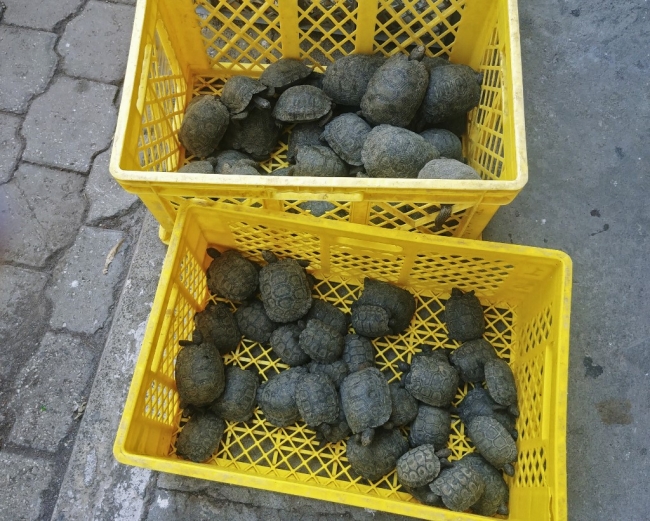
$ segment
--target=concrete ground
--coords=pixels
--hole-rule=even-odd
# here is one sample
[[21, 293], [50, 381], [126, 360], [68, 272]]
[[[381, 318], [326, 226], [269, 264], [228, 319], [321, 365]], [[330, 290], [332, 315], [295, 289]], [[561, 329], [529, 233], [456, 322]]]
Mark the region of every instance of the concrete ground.
[[[113, 184], [107, 166], [133, 16], [133, 0], [40, 0], [38, 10], [22, 0], [5, 0], [0, 9], [0, 421], [0, 519], [112, 520], [219, 519], [398, 519], [393, 516], [333, 504], [166, 475], [117, 464], [112, 455], [112, 444], [153, 298], [165, 249], [157, 238], [157, 226], [136, 200]], [[542, 2], [519, 0], [530, 181], [512, 205], [500, 210], [484, 234], [484, 239], [562, 249], [575, 261], [570, 366], [568, 442], [569, 519], [577, 521], [647, 518], [650, 345], [650, 282], [647, 276], [650, 176], [650, 29], [649, 9], [646, 0], [582, 0]], [[107, 257], [120, 244], [109, 266]]]

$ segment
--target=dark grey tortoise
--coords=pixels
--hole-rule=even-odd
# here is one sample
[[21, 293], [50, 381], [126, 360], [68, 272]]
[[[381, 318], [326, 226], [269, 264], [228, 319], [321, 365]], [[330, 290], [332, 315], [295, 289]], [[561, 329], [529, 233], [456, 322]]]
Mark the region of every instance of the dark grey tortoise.
[[206, 274], [208, 289], [214, 294], [236, 302], [245, 301], [257, 291], [259, 279], [257, 266], [243, 256], [236, 250], [228, 250], [222, 253], [213, 248], [208, 248], [207, 253], [214, 259], [208, 268]]
[[508, 412], [516, 417], [520, 416], [517, 404], [517, 392], [515, 380], [512, 370], [506, 361], [499, 358], [495, 358], [487, 361], [484, 368], [486, 385], [488, 391], [493, 399], [498, 403], [504, 406], [508, 407]]
[[406, 129], [384, 124], [374, 127], [367, 137], [362, 148], [361, 154], [366, 173], [370, 178], [417, 178], [419, 171], [430, 161], [440, 157], [439, 151], [419, 135]]
[[446, 302], [445, 307], [444, 316], [449, 338], [453, 340], [464, 342], [481, 338], [485, 329], [485, 322], [483, 308], [478, 298], [474, 295], [474, 291], [463, 293], [459, 288], [453, 288], [450, 297]]
[[514, 468], [512, 464], [517, 460], [518, 452], [515, 442], [506, 429], [495, 418], [487, 416], [477, 416], [470, 421], [466, 426], [466, 431], [468, 436], [480, 454], [491, 464], [498, 469], [502, 469], [508, 476], [514, 476]]
[[218, 146], [227, 129], [229, 122], [229, 112], [220, 100], [213, 96], [198, 96], [189, 103], [178, 135], [180, 141], [189, 153], [201, 158], [208, 157]]
[[181, 457], [197, 463], [203, 462], [209, 459], [217, 449], [222, 439], [225, 428], [225, 422], [213, 413], [206, 411], [197, 411], [183, 427], [176, 440], [176, 454]]
[[332, 177], [348, 177], [349, 172], [348, 167], [345, 163], [333, 150], [326, 146], [318, 145], [302, 145], [297, 148], [296, 159], [296, 165], [291, 168], [293, 176]]
[[418, 179], [435, 179], [458, 180], [481, 180], [480, 176], [474, 168], [455, 159], [443, 158], [430, 160], [419, 172], [417, 176]]
[[508, 505], [509, 499], [509, 489], [500, 472], [479, 455], [475, 453], [470, 453], [454, 463], [457, 465], [464, 465], [468, 466], [479, 473], [485, 483], [485, 491], [479, 500], [470, 507], [474, 513], [485, 516], [493, 516], [496, 514], [507, 516], [509, 513]]
[[285, 123], [303, 123], [317, 121], [323, 121], [329, 117], [331, 117], [332, 103], [329, 97], [319, 88], [309, 85], [298, 85], [289, 88], [282, 93], [278, 99], [273, 110], [273, 117], [279, 121]]
[[214, 167], [210, 161], [204, 160], [206, 161], [194, 161], [187, 164], [178, 169], [178, 173], [191, 173], [210, 174], [214, 173]]
[[344, 337], [333, 327], [317, 319], [309, 319], [305, 328], [301, 333], [299, 339], [299, 344], [302, 350], [306, 352], [313, 360], [322, 363], [332, 363], [340, 357], [344, 346]]
[[336, 205], [328, 201], [322, 200], [315, 200], [313, 201], [304, 201], [298, 204], [298, 207], [314, 216], [320, 217], [331, 211], [337, 209]]
[[429, 405], [440, 407], [449, 407], [456, 393], [460, 380], [457, 370], [449, 364], [447, 357], [441, 350], [420, 353], [413, 357], [410, 367], [403, 362], [398, 362], [398, 367], [403, 371], [402, 382], [408, 391], [417, 399]]
[[313, 361], [308, 364], [309, 371], [313, 374], [324, 374], [331, 380], [337, 389], [339, 388], [341, 383], [350, 372], [347, 365], [343, 360], [340, 359], [330, 363], [321, 363]]
[[258, 388], [257, 398], [258, 404], [266, 419], [269, 423], [277, 427], [285, 427], [299, 421], [301, 416], [295, 400], [296, 386], [301, 377], [308, 374], [306, 367], [294, 367], [280, 373], [270, 378]]
[[454, 467], [443, 469], [440, 473], [437, 479], [430, 484], [430, 488], [432, 492], [440, 497], [447, 508], [454, 511], [465, 511], [478, 501], [485, 491], [485, 483], [480, 473], [469, 467], [464, 465], [454, 465]]
[[322, 446], [323, 445], [329, 443], [335, 443], [347, 439], [352, 433], [346, 420], [342, 407], [339, 407], [339, 416], [336, 422], [328, 424], [322, 424], [316, 428], [316, 438]]
[[268, 264], [261, 269], [259, 276], [261, 298], [269, 318], [275, 322], [286, 323], [298, 320], [307, 314], [312, 304], [311, 288], [304, 269], [300, 262], [293, 259], [285, 259], [279, 260], [272, 252], [266, 251], [262, 254]]
[[408, 437], [411, 447], [415, 447], [426, 444], [431, 444], [440, 449], [447, 446], [451, 430], [451, 416], [448, 410], [420, 403], [418, 410], [417, 415], [410, 428]]
[[244, 119], [232, 119], [227, 132], [223, 139], [230, 148], [241, 150], [251, 155], [254, 160], [261, 161], [267, 159], [277, 146], [281, 128], [273, 118], [270, 109], [263, 109], [255, 107], [248, 112], [248, 116]]
[[459, 404], [457, 408], [452, 408], [451, 412], [456, 413], [466, 426], [473, 418], [480, 416], [490, 416], [494, 418], [506, 428], [515, 441], [519, 437], [515, 426], [515, 419], [507, 412], [505, 407], [495, 402], [490, 396], [487, 390], [481, 387], [476, 387], [468, 392]]
[[328, 424], [337, 422], [339, 418], [340, 409], [338, 393], [332, 381], [325, 374], [313, 373], [309, 373], [300, 377], [296, 384], [296, 392], [295, 399], [302, 418], [306, 425], [312, 428], [317, 427], [324, 423]]
[[290, 366], [298, 366], [306, 364], [310, 361], [310, 356], [301, 349], [299, 342], [300, 333], [304, 330], [305, 324], [301, 321], [283, 325], [274, 330], [270, 337], [269, 342], [273, 350], [283, 362]]
[[342, 359], [347, 365], [350, 372], [355, 372], [368, 367], [373, 367], [375, 363], [375, 350], [371, 340], [363, 336], [355, 334], [349, 334], [345, 336], [345, 343], [342, 355]]
[[452, 132], [445, 129], [428, 129], [419, 133], [425, 140], [433, 145], [439, 152], [442, 158], [448, 158], [462, 161], [463, 157], [462, 152], [462, 141]]
[[287, 149], [287, 161], [291, 163], [295, 163], [298, 147], [308, 145], [320, 145], [324, 144], [320, 141], [320, 137], [323, 131], [323, 127], [315, 123], [299, 123], [292, 128], [288, 138]]
[[358, 107], [367, 89], [370, 80], [377, 70], [386, 60], [382, 55], [371, 55], [353, 54], [342, 57], [328, 66], [324, 74], [322, 85], [324, 92], [337, 104]]
[[225, 420], [235, 422], [243, 422], [247, 421], [252, 417], [256, 402], [257, 391], [259, 384], [259, 378], [257, 374], [250, 370], [244, 370], [235, 366], [228, 366], [225, 371], [225, 387], [224, 391], [210, 407], [212, 411]]
[[213, 159], [214, 165], [214, 173], [219, 174], [224, 174], [227, 166], [234, 167], [245, 165], [254, 166], [258, 164], [247, 154], [238, 150], [223, 150], [216, 155]]
[[377, 306], [381, 307], [387, 311], [389, 316], [388, 326], [390, 330], [390, 334], [396, 335], [401, 333], [407, 329], [415, 313], [416, 305], [414, 296], [407, 290], [390, 283], [376, 280], [366, 277], [364, 280], [364, 287], [362, 293], [356, 302], [352, 306], [352, 313], [357, 308], [366, 305]]
[[255, 299], [240, 306], [234, 313], [239, 329], [245, 338], [260, 343], [264, 343], [268, 342], [272, 334], [279, 325], [271, 320], [268, 315], [262, 302]]
[[[428, 444], [416, 447], [411, 449], [399, 458], [396, 465], [398, 479], [401, 484], [412, 489], [416, 489], [429, 484], [439, 475], [442, 467], [440, 457], [447, 456], [447, 451], [443, 451], [437, 452], [433, 445]], [[443, 461], [448, 464], [446, 460]]]
[[177, 356], [175, 367], [175, 377], [176, 385], [182, 407], [191, 406], [200, 407], [207, 406], [223, 393], [225, 385], [224, 367], [221, 355], [214, 345], [207, 343], [199, 343], [181, 340], [179, 343], [182, 347]]
[[260, 76], [259, 81], [263, 84], [270, 88], [269, 92], [272, 96], [275, 91], [280, 91], [286, 88], [297, 84], [305, 80], [312, 73], [312, 69], [308, 67], [299, 60], [288, 58], [283, 58], [271, 64], [264, 70]]
[[392, 408], [388, 384], [382, 374], [377, 368], [371, 367], [352, 373], [343, 380], [340, 388], [342, 405], [348, 423], [353, 433], [359, 434], [361, 445], [368, 445], [372, 440], [375, 433], [374, 429], [386, 423], [390, 417]]
[[406, 55], [398, 54], [392, 56], [382, 65], [377, 70], [370, 80], [366, 91], [361, 101], [361, 110], [364, 117], [373, 125], [386, 124], [401, 127], [406, 127], [414, 117], [427, 90], [429, 75], [424, 65], [418, 61], [409, 59]]
[[307, 315], [307, 319], [317, 319], [333, 327], [342, 335], [346, 335], [348, 329], [349, 319], [348, 315], [339, 309], [332, 303], [319, 299], [313, 299], [313, 303]]
[[231, 77], [227, 80], [223, 87], [221, 95], [221, 101], [228, 109], [231, 114], [237, 114], [246, 111], [255, 98], [255, 104], [266, 108], [270, 107], [270, 103], [266, 100], [262, 98], [256, 98], [257, 95], [263, 93], [267, 90], [267, 86], [255, 79], [240, 75]]
[[369, 305], [361, 305], [356, 307], [352, 310], [351, 317], [351, 323], [356, 333], [365, 337], [372, 338], [377, 338], [391, 334], [391, 329], [389, 325], [390, 317], [389, 313], [384, 307]]
[[394, 470], [398, 459], [408, 450], [408, 443], [398, 429], [379, 430], [370, 444], [364, 445], [354, 436], [348, 438], [346, 446], [346, 456], [353, 471], [369, 481], [377, 481]]
[[330, 121], [325, 127], [321, 136], [340, 158], [350, 165], [362, 166], [363, 162], [361, 156], [361, 151], [366, 138], [371, 130], [371, 126], [365, 121], [354, 113], [344, 113]]
[[194, 316], [194, 321], [195, 327], [201, 335], [201, 340], [210, 343], [216, 347], [222, 355], [229, 353], [236, 349], [239, 344], [242, 335], [240, 331], [235, 318], [229, 307], [222, 302], [213, 303], [209, 302], [205, 309]]
[[476, 339], [466, 342], [458, 348], [452, 351], [448, 358], [451, 364], [458, 369], [461, 379], [465, 382], [481, 382], [485, 379], [484, 366], [487, 361], [493, 359], [498, 359], [498, 356], [493, 346], [486, 339]]
[[418, 414], [418, 402], [412, 395], [397, 382], [389, 383], [389, 387], [391, 398], [392, 410], [391, 415], [388, 421], [384, 426], [386, 428], [395, 428], [408, 425], [415, 419]]

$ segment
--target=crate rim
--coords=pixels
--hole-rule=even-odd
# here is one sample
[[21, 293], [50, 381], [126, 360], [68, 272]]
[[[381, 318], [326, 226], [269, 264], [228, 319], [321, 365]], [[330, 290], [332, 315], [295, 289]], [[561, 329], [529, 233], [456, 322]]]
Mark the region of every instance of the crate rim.
[[[390, 499], [371, 497], [340, 490], [334, 491], [320, 485], [292, 482], [290, 487], [283, 487], [283, 483], [267, 476], [246, 474], [214, 466], [136, 454], [125, 449], [126, 438], [138, 397], [138, 390], [145, 374], [145, 365], [138, 362], [146, 359], [154, 346], [156, 325], [163, 318], [165, 297], [172, 279], [163, 275], [170, 272], [176, 259], [172, 253], [177, 251], [185, 224], [194, 211], [208, 209], [243, 216], [258, 215], [262, 210], [196, 199], [181, 204], [162, 268], [154, 301], [113, 445], [114, 458], [120, 463], [209, 480], [230, 484], [312, 498], [313, 487], [318, 487], [322, 493], [317, 499], [339, 502], [343, 496], [349, 505], [428, 519], [451, 520], [482, 520], [486, 517], [463, 513], [459, 516], [452, 511], [440, 510], [413, 503], [402, 503]], [[566, 434], [568, 387], [570, 316], [572, 291], [572, 260], [568, 254], [560, 250], [412, 233], [407, 231], [381, 229], [381, 235], [387, 239], [400, 238], [422, 243], [439, 244], [465, 250], [500, 252], [524, 256], [536, 256], [557, 260], [561, 265], [560, 279], [561, 295], [559, 306], [558, 370], [555, 379], [556, 422], [562, 425], [562, 431], [557, 433], [553, 444], [556, 458], [549, 470], [553, 472], [555, 486], [552, 490], [551, 503], [556, 505], [555, 513], [559, 521], [567, 520]], [[320, 229], [329, 228], [361, 235], [377, 235], [377, 230], [358, 224], [331, 222], [308, 216], [265, 211], [263, 216], [270, 221], [311, 223]], [[186, 474], [178, 471], [187, 468]]]
[[309, 186], [316, 190], [320, 188], [397, 188], [427, 190], [454, 190], [463, 189], [481, 192], [501, 191], [506, 192], [513, 198], [524, 188], [528, 180], [528, 171], [525, 128], [524, 105], [518, 7], [517, 0], [506, 0], [510, 17], [508, 36], [510, 40], [510, 56], [513, 95], [513, 115], [514, 156], [516, 175], [514, 180], [482, 180], [478, 181], [429, 179], [425, 180], [391, 178], [381, 179], [359, 178], [325, 178], [305, 177], [302, 182], [296, 182], [300, 178], [267, 175], [253, 176], [238, 176], [235, 184], [233, 177], [220, 174], [185, 174], [179, 177], [177, 172], [159, 172], [128, 170], [122, 169], [119, 164], [125, 145], [125, 135], [130, 109], [136, 94], [135, 87], [136, 74], [147, 5], [150, 0], [137, 0], [125, 77], [108, 170], [115, 179], [122, 182], [148, 185], [153, 182], [169, 182], [174, 185], [205, 185], [206, 181], [226, 181], [226, 184], [214, 183], [214, 190], [245, 186], [258, 185], [262, 179], [269, 187], [298, 187]]

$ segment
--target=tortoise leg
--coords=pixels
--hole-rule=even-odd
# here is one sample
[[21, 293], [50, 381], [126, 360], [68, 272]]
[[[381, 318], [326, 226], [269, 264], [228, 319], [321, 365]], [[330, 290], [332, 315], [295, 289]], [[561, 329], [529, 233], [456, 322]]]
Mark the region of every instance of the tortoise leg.
[[261, 109], [269, 109], [271, 106], [270, 102], [266, 99], [263, 98], [259, 96], [254, 96], [252, 99], [252, 104]]
[[444, 448], [437, 451], [435, 453], [436, 456], [441, 459], [450, 457], [452, 455], [452, 451], [448, 448]]
[[503, 466], [503, 471], [509, 476], [514, 476], [514, 467], [509, 463], [508, 463]]
[[513, 404], [509, 406], [508, 411], [511, 415], [515, 417], [519, 417], [520, 413], [517, 404]]
[[221, 255], [221, 253], [216, 249], [212, 247], [208, 247], [210, 248], [207, 248], [206, 252], [211, 258], [216, 259], [220, 257]]
[[509, 515], [509, 509], [507, 505], [508, 504], [502, 503], [498, 508], [496, 513], [500, 515], [507, 516]]
[[368, 428], [361, 432], [361, 443], [363, 446], [367, 446], [373, 441], [375, 432], [373, 428]]

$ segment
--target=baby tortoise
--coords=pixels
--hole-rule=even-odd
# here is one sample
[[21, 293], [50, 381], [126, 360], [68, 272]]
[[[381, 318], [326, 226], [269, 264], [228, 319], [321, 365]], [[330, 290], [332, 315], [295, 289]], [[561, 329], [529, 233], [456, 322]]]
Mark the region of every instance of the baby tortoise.
[[342, 311], [332, 304], [326, 301], [315, 298], [311, 307], [307, 315], [307, 319], [317, 319], [333, 327], [339, 334], [344, 335], [347, 333], [349, 320], [347, 314]]
[[414, 296], [407, 290], [386, 282], [376, 280], [366, 277], [364, 280], [364, 287], [361, 295], [358, 299], [352, 306], [352, 313], [354, 314], [356, 309], [366, 305], [374, 306], [378, 306], [386, 310], [388, 314], [388, 327], [392, 335], [400, 334], [407, 329], [415, 313], [416, 305]]
[[392, 408], [388, 384], [380, 371], [374, 367], [370, 367], [351, 374], [344, 379], [340, 388], [342, 405], [348, 423], [353, 433], [359, 434], [361, 444], [365, 446], [371, 443], [376, 431], [373, 429], [386, 423], [390, 417]]
[[517, 391], [514, 376], [512, 370], [506, 361], [499, 358], [495, 358], [487, 361], [484, 368], [486, 385], [488, 391], [491, 397], [499, 404], [508, 407], [508, 412], [516, 417], [520, 416], [517, 404]]
[[333, 327], [317, 319], [309, 319], [305, 328], [301, 333], [299, 339], [299, 344], [302, 350], [305, 352], [314, 360], [321, 363], [331, 363], [338, 359], [341, 355], [344, 345], [344, 337]]
[[458, 415], [466, 426], [473, 418], [480, 416], [489, 416], [494, 418], [502, 425], [506, 428], [515, 441], [519, 436], [515, 428], [515, 422], [513, 417], [505, 411], [506, 408], [493, 400], [490, 396], [487, 390], [481, 387], [476, 387], [468, 392], [459, 404], [457, 408], [451, 408], [451, 412]]
[[440, 350], [430, 352], [422, 352], [413, 357], [410, 366], [403, 362], [398, 362], [398, 367], [403, 371], [402, 382], [408, 391], [417, 399], [429, 405], [440, 407], [449, 407], [457, 391], [460, 379], [457, 370], [449, 364], [446, 354]]
[[283, 323], [294, 322], [307, 314], [312, 304], [311, 288], [304, 269], [300, 262], [293, 259], [285, 259], [279, 260], [272, 252], [266, 251], [262, 254], [268, 264], [261, 269], [259, 276], [259, 282], [262, 302], [269, 317], [273, 321]]
[[438, 159], [434, 159], [425, 164], [416, 177], [419, 179], [437, 179], [460, 180], [481, 180], [481, 177], [475, 169], [455, 159], [442, 158]]
[[338, 389], [345, 378], [350, 372], [347, 365], [344, 361], [340, 359], [330, 363], [320, 363], [316, 361], [313, 361], [308, 364], [309, 371], [313, 374], [324, 374], [333, 382], [334, 386]]
[[451, 414], [445, 409], [431, 406], [421, 403], [418, 408], [417, 415], [410, 428], [408, 437], [411, 448], [426, 444], [431, 444], [438, 448], [446, 447], [448, 442], [451, 431]]
[[211, 410], [225, 420], [236, 422], [243, 422], [247, 421], [252, 417], [256, 402], [256, 396], [259, 383], [259, 378], [257, 374], [250, 370], [244, 370], [235, 366], [228, 366], [225, 371], [225, 387], [224, 391], [211, 406]]
[[207, 343], [196, 343], [192, 341], [182, 340], [178, 343], [183, 346], [177, 355], [175, 367], [175, 377], [178, 394], [183, 407], [189, 406], [202, 407], [210, 404], [223, 392], [225, 385], [224, 365], [220, 354], [214, 345]]
[[318, 145], [302, 145], [297, 148], [296, 159], [296, 165], [291, 167], [291, 176], [332, 177], [347, 177], [349, 173], [348, 167], [345, 163], [333, 150], [326, 146]]
[[463, 158], [462, 151], [462, 141], [452, 132], [445, 129], [428, 129], [419, 133], [423, 138], [434, 146], [439, 151], [441, 158], [447, 158], [454, 159], [461, 162]]
[[348, 438], [346, 446], [346, 456], [353, 471], [369, 481], [377, 481], [394, 470], [398, 459], [408, 450], [408, 443], [402, 434], [397, 429], [387, 430], [383, 429], [379, 430], [370, 444], [364, 445], [354, 436]]
[[369, 55], [353, 54], [342, 57], [328, 66], [323, 77], [322, 86], [324, 91], [336, 104], [356, 107], [360, 106], [363, 97], [368, 87], [368, 83], [377, 70], [386, 60], [382, 55]]
[[299, 366], [308, 363], [310, 359], [309, 355], [303, 351], [299, 344], [299, 337], [305, 326], [301, 320], [297, 322], [283, 325], [274, 330], [270, 337], [270, 344], [273, 350], [283, 362], [290, 366]]
[[214, 259], [208, 268], [206, 274], [208, 289], [214, 294], [236, 302], [244, 301], [255, 293], [258, 287], [258, 270], [256, 265], [244, 257], [236, 250], [228, 250], [222, 253], [214, 248], [208, 248], [206, 253]]
[[354, 113], [344, 113], [330, 121], [325, 127], [321, 136], [340, 158], [350, 165], [360, 166], [364, 164], [361, 157], [361, 151], [366, 138], [371, 130], [371, 126], [365, 121]]
[[461, 379], [465, 382], [481, 382], [485, 379], [484, 366], [487, 361], [493, 359], [498, 359], [495, 349], [487, 340], [481, 339], [477, 339], [466, 342], [458, 348], [451, 352], [449, 359], [452, 365], [458, 369]]
[[503, 469], [506, 474], [510, 476], [514, 476], [514, 466], [511, 464], [517, 460], [518, 452], [515, 442], [506, 429], [495, 418], [487, 416], [477, 416], [470, 421], [466, 426], [466, 430], [467, 434], [479, 453], [491, 464], [498, 469]]
[[229, 122], [229, 112], [220, 100], [213, 96], [198, 96], [189, 103], [178, 135], [180, 141], [189, 153], [201, 158], [208, 157], [218, 146], [227, 129]]
[[394, 428], [404, 426], [412, 422], [418, 414], [418, 402], [412, 395], [397, 382], [392, 382], [389, 386], [392, 408], [391, 416], [383, 428]]
[[509, 489], [500, 472], [479, 455], [475, 453], [470, 453], [454, 463], [457, 465], [464, 465], [468, 466], [479, 473], [485, 483], [485, 490], [483, 494], [477, 502], [471, 505], [471, 509], [474, 513], [485, 516], [493, 516], [496, 514], [507, 516], [509, 513], [508, 505], [509, 497]]
[[[441, 470], [441, 459], [449, 455], [449, 450], [445, 450], [437, 452], [434, 446], [430, 444], [426, 444], [411, 449], [399, 458], [396, 465], [398, 479], [402, 485], [414, 489], [425, 486], [433, 481], [439, 474]], [[446, 465], [449, 465], [447, 461], [443, 460]]]
[[295, 398], [296, 390], [296, 386], [301, 377], [307, 374], [307, 369], [303, 367], [294, 367], [280, 373], [272, 377], [258, 388], [257, 398], [258, 404], [268, 422], [277, 427], [285, 427], [299, 421], [301, 416]]
[[331, 117], [332, 105], [330, 98], [319, 88], [309, 85], [298, 85], [289, 88], [281, 94], [277, 101], [273, 110], [273, 117], [277, 120], [284, 123], [303, 123], [316, 121], [323, 122]]
[[209, 302], [205, 309], [194, 316], [194, 322], [196, 330], [200, 335], [200, 339], [213, 345], [217, 348], [222, 355], [229, 353], [236, 349], [239, 344], [242, 335], [240, 331], [235, 318], [229, 307], [222, 302], [213, 303]]
[[485, 491], [485, 483], [479, 472], [465, 465], [455, 465], [450, 468], [443, 469], [440, 473], [437, 479], [430, 484], [430, 488], [432, 492], [440, 497], [447, 508], [454, 511], [465, 511], [478, 501]]
[[256, 299], [242, 305], [235, 311], [234, 316], [237, 322], [239, 328], [244, 337], [259, 343], [264, 343], [268, 342], [272, 334], [279, 325], [269, 318], [262, 302]]
[[444, 316], [449, 338], [453, 340], [464, 342], [481, 338], [485, 329], [485, 322], [483, 309], [479, 300], [474, 294], [474, 290], [464, 293], [458, 288], [453, 288], [450, 296], [445, 305]]
[[373, 367], [375, 363], [375, 350], [371, 341], [366, 337], [355, 334], [347, 334], [344, 339], [345, 343], [342, 355], [342, 359], [347, 365], [350, 372], [355, 372], [368, 367]]
[[296, 383], [295, 396], [296, 403], [301, 416], [306, 425], [310, 427], [317, 427], [323, 424], [336, 423], [339, 419], [340, 410], [338, 393], [332, 381], [325, 374], [317, 374], [309, 373], [301, 376]]
[[264, 70], [260, 76], [259, 81], [263, 84], [269, 87], [269, 95], [274, 95], [275, 91], [280, 91], [304, 81], [313, 71], [299, 60], [287, 58], [283, 58], [271, 64]]
[[225, 422], [213, 413], [208, 411], [197, 412], [197, 410], [183, 427], [176, 440], [176, 454], [181, 457], [197, 463], [203, 462], [209, 459], [216, 450], [220, 443], [225, 429]]

